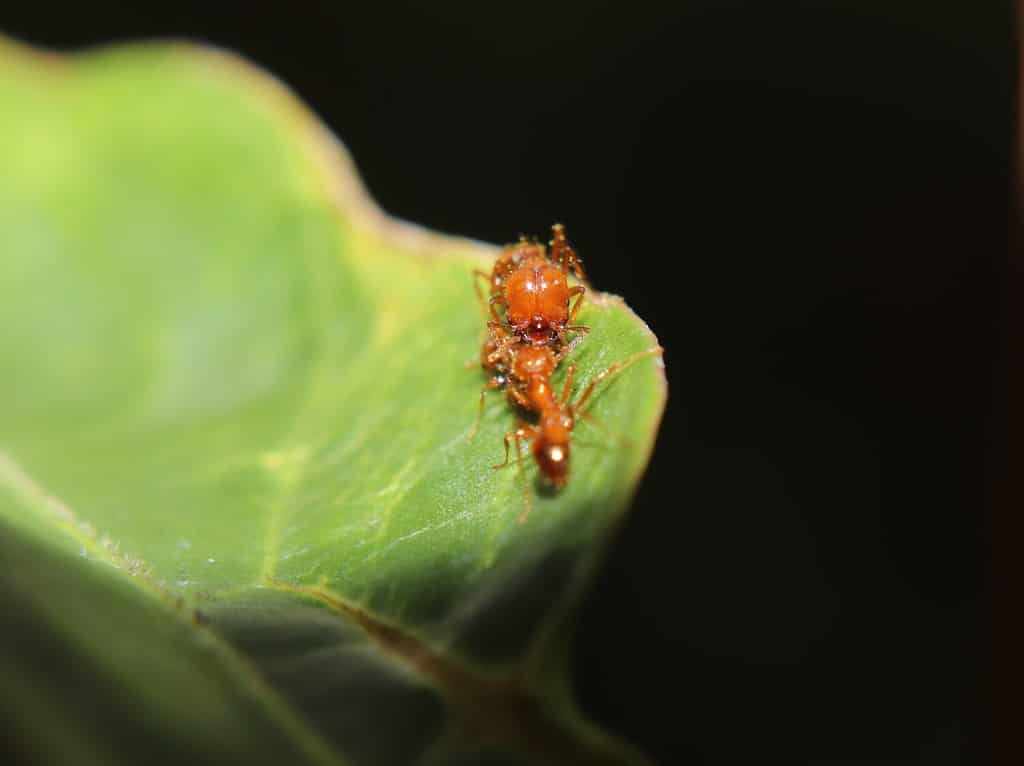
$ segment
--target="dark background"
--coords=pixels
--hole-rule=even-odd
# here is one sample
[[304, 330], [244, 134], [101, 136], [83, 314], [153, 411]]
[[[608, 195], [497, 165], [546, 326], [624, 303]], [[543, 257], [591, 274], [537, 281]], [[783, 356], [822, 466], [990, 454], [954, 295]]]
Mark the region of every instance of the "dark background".
[[564, 221], [597, 287], [623, 295], [665, 345], [671, 397], [652, 465], [626, 528], [580, 618], [575, 670], [578, 692], [589, 714], [667, 763], [970, 764], [989, 760], [988, 573], [993, 467], [998, 464], [1000, 323], [1006, 301], [1014, 49], [1011, 9], [1000, 4], [850, 0], [833, 2], [690, 0], [664, 8], [643, 2], [481, 3], [360, 3], [293, 1], [272, 10], [252, 2], [119, 4], [96, 0], [75, 8], [40, 1], [0, 10], [0, 29], [32, 43], [64, 48], [142, 37], [188, 37], [235, 49], [277, 74], [320, 114], [350, 148], [372, 194], [391, 213], [436, 229], [501, 243]]

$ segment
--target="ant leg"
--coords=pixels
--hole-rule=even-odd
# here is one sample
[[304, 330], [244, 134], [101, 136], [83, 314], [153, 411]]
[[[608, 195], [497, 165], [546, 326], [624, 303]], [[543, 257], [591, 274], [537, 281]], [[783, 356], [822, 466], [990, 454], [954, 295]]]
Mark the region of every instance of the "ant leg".
[[467, 441], [472, 441], [477, 434], [484, 410], [486, 391], [493, 390], [501, 387], [502, 383], [496, 379], [492, 379], [483, 387], [480, 392], [477, 416], [473, 427], [467, 437]]
[[569, 291], [570, 300], [574, 296], [577, 298], [569, 313], [568, 319], [568, 323], [574, 322], [582, 306], [584, 295], [587, 289], [582, 285], [573, 286]]
[[536, 436], [536, 430], [530, 426], [521, 423], [516, 430], [508, 433], [504, 436], [505, 456], [504, 462], [492, 468], [499, 469], [507, 466], [509, 461], [509, 439], [515, 439], [517, 462], [520, 468], [520, 476], [522, 481], [524, 508], [518, 518], [518, 523], [524, 523], [532, 511], [532, 501], [523, 463], [523, 458], [521, 448], [521, 441]]
[[522, 342], [518, 336], [509, 334], [507, 330], [512, 329], [510, 325], [500, 321], [488, 320], [487, 327], [493, 336], [499, 337], [495, 349], [505, 353], [509, 347]]
[[494, 324], [488, 321], [488, 328], [492, 338], [495, 342], [496, 348], [504, 354], [509, 347], [520, 342], [520, 338], [516, 335], [509, 334], [507, 325], [503, 323]]
[[564, 272], [568, 273], [567, 262], [567, 251], [571, 249], [568, 245], [567, 238], [565, 234], [565, 228], [563, 224], [557, 223], [552, 226], [552, 239], [549, 243], [550, 251], [550, 261], [561, 268]]
[[505, 390], [507, 390], [508, 395], [513, 401], [515, 405], [525, 410], [529, 411], [533, 409], [530, 402], [518, 387], [512, 386]]
[[568, 368], [562, 393], [560, 399], [560, 405], [564, 406], [572, 389], [573, 380], [576, 368], [574, 364], [570, 364]]
[[486, 317], [488, 310], [484, 294], [480, 288], [480, 279], [483, 279], [490, 287], [491, 281], [491, 275], [484, 271], [479, 269], [474, 269], [473, 274], [473, 282], [475, 291], [482, 311]]
[[479, 356], [468, 358], [463, 364], [465, 370], [472, 369], [476, 367], [480, 364], [480, 360]]
[[492, 470], [497, 470], [506, 467], [509, 461], [509, 452], [510, 446], [509, 442], [510, 438], [516, 438], [517, 450], [519, 442], [518, 430], [505, 434], [504, 439], [505, 458], [502, 463], [492, 466]]
[[464, 367], [468, 370], [479, 365], [486, 371], [493, 369], [504, 355], [507, 344], [505, 340], [507, 335], [498, 331], [489, 321], [481, 343], [482, 347], [479, 355], [464, 361]]
[[575, 325], [573, 326], [567, 326], [558, 331], [558, 336], [561, 343], [565, 344], [565, 335], [572, 332], [575, 336], [569, 344], [569, 350], [575, 347], [579, 342], [583, 340], [583, 336], [591, 330], [590, 326]]
[[584, 338], [591, 328], [588, 327], [573, 328], [574, 335], [573, 339], [569, 343], [566, 348], [566, 353], [571, 352]]
[[507, 326], [500, 322], [488, 321], [487, 326], [490, 336], [490, 340], [493, 344], [493, 350], [487, 355], [485, 366], [494, 366], [498, 361], [503, 361], [510, 366], [509, 356], [511, 347], [520, 343], [521, 339], [516, 335], [509, 335]]
[[632, 444], [631, 440], [614, 432], [602, 421], [594, 415], [586, 411], [582, 411], [575, 413], [589, 423], [597, 427], [609, 438], [617, 442], [623, 447], [627, 447]]
[[494, 323], [499, 325], [503, 324], [499, 315], [496, 307], [500, 305], [507, 309], [507, 302], [503, 296], [498, 295], [496, 296], [492, 296], [489, 302], [489, 308], [490, 314]]
[[552, 231], [553, 239], [549, 242], [550, 252], [550, 261], [557, 266], [567, 275], [571, 264], [577, 260], [576, 254], [573, 248], [569, 245], [563, 224], [557, 223], [552, 226]]
[[550, 259], [564, 274], [568, 274], [570, 270], [578, 260], [578, 257], [574, 250], [568, 242], [565, 232], [565, 228], [563, 224], [557, 223], [552, 226], [552, 231], [553, 237], [549, 244], [550, 248]]
[[520, 465], [520, 472], [522, 479], [522, 483], [524, 506], [523, 510], [516, 521], [521, 524], [526, 521], [532, 510], [532, 500], [529, 487], [526, 480], [526, 476], [521, 464]]
[[571, 270], [582, 285], [590, 286], [583, 269], [581, 259], [574, 249], [568, 243], [564, 225], [560, 224], [552, 225], [553, 238], [550, 243], [551, 249], [551, 261], [559, 266], [566, 275]]
[[583, 407], [592, 394], [595, 388], [600, 382], [621, 372], [636, 362], [649, 356], [663, 353], [663, 348], [657, 346], [652, 348], [633, 354], [618, 362], [611, 365], [596, 375], [590, 382], [577, 402], [572, 407], [574, 411], [582, 411]]
[[507, 433], [503, 437], [505, 452], [505, 458], [503, 462], [492, 467], [492, 469], [497, 470], [506, 467], [509, 463], [510, 440], [514, 439], [516, 447], [517, 457], [517, 462], [522, 463], [521, 440], [531, 438], [534, 434], [534, 428], [521, 423], [515, 430]]
[[566, 330], [562, 329], [558, 334], [558, 341], [562, 344], [562, 348], [555, 355], [555, 363], [556, 367], [562, 360], [568, 356], [583, 339], [584, 333], [577, 333], [570, 342], [566, 342], [565, 338]]
[[574, 274], [581, 284], [587, 287], [591, 286], [585, 274], [582, 266], [582, 262], [575, 250], [572, 250], [570, 265]]

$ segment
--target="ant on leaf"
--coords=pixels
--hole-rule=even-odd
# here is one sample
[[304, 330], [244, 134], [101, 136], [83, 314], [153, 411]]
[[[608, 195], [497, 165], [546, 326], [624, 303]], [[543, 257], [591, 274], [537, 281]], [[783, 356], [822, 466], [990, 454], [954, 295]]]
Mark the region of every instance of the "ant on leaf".
[[[504, 388], [511, 404], [536, 418], [536, 425], [521, 420], [515, 429], [504, 435], [505, 460], [494, 469], [508, 466], [512, 441], [515, 445], [518, 463], [522, 465], [521, 441], [531, 440], [533, 457], [546, 481], [557, 490], [565, 485], [569, 475], [570, 438], [578, 417], [600, 424], [584, 407], [598, 384], [643, 358], [663, 352], [660, 346], [637, 353], [606, 368], [592, 378], [576, 402], [569, 403], [576, 367], [570, 364], [560, 397], [556, 395], [550, 380], [558, 365], [590, 328], [573, 325], [586, 290], [583, 284], [569, 288], [567, 278], [570, 269], [581, 282], [586, 282], [580, 259], [568, 242], [562, 225], [554, 224], [550, 256], [542, 245], [522, 238], [518, 244], [507, 247], [497, 259], [490, 275], [477, 269], [474, 276], [488, 279], [492, 294], [485, 312], [489, 314], [487, 337], [482, 344], [480, 363], [491, 378], [481, 391], [477, 419], [469, 438], [475, 436], [481, 418], [486, 390]], [[530, 495], [526, 493], [526, 508], [519, 519], [523, 522], [531, 510]], [[577, 334], [570, 343], [565, 340], [568, 331]], [[483, 307], [484, 300], [476, 280], [477, 295]], [[506, 308], [504, 321], [498, 312], [498, 306]]]
[[[565, 343], [567, 332], [586, 333], [590, 328], [572, 325], [580, 310], [587, 283], [580, 258], [568, 242], [563, 224], [555, 224], [549, 252], [543, 244], [522, 237], [518, 243], [505, 248], [497, 259], [490, 273], [480, 270], [473, 271], [476, 278], [485, 280], [490, 284], [489, 327], [505, 327], [517, 341], [536, 344]], [[567, 278], [570, 270], [581, 283], [570, 288]], [[482, 305], [484, 300], [479, 281], [474, 281], [477, 293]], [[498, 312], [498, 306], [505, 309], [504, 321]]]
[[[494, 263], [490, 273], [479, 269], [474, 271], [474, 286], [482, 309], [487, 317], [487, 336], [482, 345], [480, 363], [491, 378], [481, 391], [478, 418], [468, 438], [475, 436], [483, 410], [486, 390], [506, 387], [514, 359], [520, 343], [550, 348], [554, 355], [553, 370], [590, 328], [572, 325], [582, 305], [586, 281], [581, 259], [567, 240], [564, 225], [555, 223], [552, 227], [553, 239], [549, 242], [550, 252], [541, 243], [529, 240], [522, 234], [518, 243], [505, 247]], [[479, 279], [486, 280], [490, 287], [490, 301], [486, 304]], [[582, 284], [571, 287], [567, 284], [570, 270]], [[510, 398], [523, 407], [525, 399], [516, 399], [510, 388]], [[505, 319], [498, 313], [498, 306], [505, 307]], [[576, 335], [571, 342], [566, 342], [569, 331]]]
[[568, 402], [577, 366], [569, 364], [561, 394], [557, 397], [550, 380], [556, 364], [555, 354], [545, 347], [522, 347], [516, 352], [509, 375], [509, 397], [523, 410], [537, 414], [536, 425], [520, 421], [515, 429], [504, 435], [505, 461], [493, 468], [505, 468], [509, 463], [511, 441], [515, 443], [517, 462], [522, 462], [521, 441], [530, 440], [533, 457], [545, 479], [556, 489], [560, 489], [566, 484], [569, 472], [570, 438], [578, 417], [599, 423], [584, 407], [601, 382], [620, 373], [639, 360], [662, 353], [662, 347], [651, 348], [633, 354], [607, 367], [593, 377], [575, 402]]

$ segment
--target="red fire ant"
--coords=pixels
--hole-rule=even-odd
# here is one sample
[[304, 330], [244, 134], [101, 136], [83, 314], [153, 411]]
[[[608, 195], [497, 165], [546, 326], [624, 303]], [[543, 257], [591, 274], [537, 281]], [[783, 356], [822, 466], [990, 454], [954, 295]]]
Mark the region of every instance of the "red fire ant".
[[[505, 459], [495, 469], [505, 468], [509, 463], [510, 443], [514, 440], [518, 464], [522, 464], [521, 440], [527, 439], [532, 442], [531, 451], [543, 477], [557, 490], [566, 484], [569, 472], [570, 438], [579, 417], [600, 424], [584, 408], [599, 383], [621, 372], [639, 360], [662, 352], [661, 347], [655, 347], [633, 354], [601, 371], [592, 378], [575, 403], [568, 403], [575, 373], [575, 365], [569, 364], [561, 395], [557, 397], [549, 379], [558, 362], [558, 355], [546, 346], [520, 346], [515, 351], [507, 377], [509, 398], [523, 410], [537, 414], [538, 418], [536, 425], [520, 421], [515, 429], [504, 435]], [[528, 515], [532, 505], [527, 493], [525, 508], [519, 519], [522, 523]]]
[[[586, 280], [579, 256], [568, 242], [563, 224], [554, 224], [552, 228], [553, 235], [549, 254], [542, 243], [531, 242], [524, 237], [517, 244], [506, 247], [496, 261], [490, 274], [481, 270], [474, 271], [475, 277], [485, 279], [490, 284], [489, 327], [506, 327], [517, 340], [536, 344], [565, 343], [566, 332], [585, 333], [589, 328], [572, 325], [581, 307], [586, 288]], [[570, 269], [582, 284], [570, 287], [567, 280]], [[478, 280], [475, 284], [479, 300], [484, 303]], [[505, 320], [498, 314], [498, 305], [505, 308]], [[570, 308], [570, 301], [575, 297], [575, 301]]]

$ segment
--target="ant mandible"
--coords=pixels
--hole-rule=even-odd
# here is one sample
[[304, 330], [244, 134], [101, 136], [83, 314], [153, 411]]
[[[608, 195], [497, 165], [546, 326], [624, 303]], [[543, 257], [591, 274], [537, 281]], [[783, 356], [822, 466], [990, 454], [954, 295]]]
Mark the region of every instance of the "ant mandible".
[[[541, 243], [529, 241], [523, 236], [517, 244], [506, 247], [496, 261], [490, 273], [480, 270], [473, 271], [476, 277], [487, 281], [490, 286], [489, 312], [491, 328], [507, 328], [510, 342], [526, 342], [536, 344], [565, 344], [567, 332], [586, 333], [590, 328], [572, 325], [580, 310], [587, 283], [580, 258], [568, 241], [563, 224], [553, 224], [549, 253]], [[570, 270], [581, 283], [570, 288], [567, 278]], [[481, 304], [484, 299], [480, 289], [480, 282], [476, 280], [475, 285]], [[498, 313], [498, 306], [505, 308], [505, 320]]]

